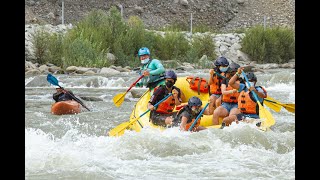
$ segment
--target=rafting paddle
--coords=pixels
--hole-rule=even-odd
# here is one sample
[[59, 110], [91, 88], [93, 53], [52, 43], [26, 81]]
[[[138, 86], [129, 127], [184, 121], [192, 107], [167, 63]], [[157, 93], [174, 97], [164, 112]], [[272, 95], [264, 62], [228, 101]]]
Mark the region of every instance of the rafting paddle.
[[[132, 121], [125, 122], [121, 124], [109, 131], [109, 136], [118, 136], [123, 134], [125, 130], [126, 129], [131, 125], [134, 123], [140, 118], [150, 111], [150, 109], [149, 109], [143, 113], [138, 117], [131, 120]], [[171, 93], [169, 93], [169, 94], [153, 106], [156, 107], [165, 100], [173, 94]]]
[[205, 106], [200, 112], [198, 116], [196, 118], [192, 125], [189, 127], [188, 131], [191, 131], [194, 126], [197, 122], [199, 118], [200, 118], [204, 111], [207, 107], [209, 105], [209, 101]]
[[268, 101], [267, 100], [265, 97], [263, 103], [271, 109], [275, 111], [276, 112], [280, 112], [280, 111], [282, 107], [283, 106], [277, 105], [279, 104], [272, 103]]
[[62, 87], [60, 86], [58, 81], [57, 78], [50, 74], [48, 74], [47, 77], [47, 81], [52, 84], [56, 86], [58, 86], [62, 89], [66, 91], [65, 92], [69, 94], [73, 99], [79, 103], [85, 108], [89, 111], [91, 110], [85, 106], [83, 102], [79, 99], [77, 98]]
[[135, 86], [135, 85], [138, 81], [144, 77], [144, 75], [143, 75], [139, 77], [128, 89], [125, 93], [121, 93], [116, 95], [113, 99], [113, 101], [116, 107], [120, 107], [123, 102], [125, 98], [126, 93], [134, 86]]
[[[268, 97], [264, 99], [266, 101], [264, 102], [268, 107], [272, 108], [268, 105], [275, 106], [280, 106], [281, 109], [281, 105], [283, 107], [290, 112], [295, 113], [295, 104], [285, 104], [281, 103], [274, 99], [268, 96]], [[278, 110], [277, 112], [279, 112]]]
[[[258, 104], [259, 108], [259, 118], [264, 120], [261, 125], [265, 127], [269, 127], [275, 124], [275, 121], [272, 115], [268, 110], [263, 107], [258, 99], [258, 98], [257, 94], [253, 91], [251, 91], [255, 99]], [[247, 77], [244, 71], [242, 71], [242, 74], [246, 81], [246, 83], [249, 89], [251, 86]]]

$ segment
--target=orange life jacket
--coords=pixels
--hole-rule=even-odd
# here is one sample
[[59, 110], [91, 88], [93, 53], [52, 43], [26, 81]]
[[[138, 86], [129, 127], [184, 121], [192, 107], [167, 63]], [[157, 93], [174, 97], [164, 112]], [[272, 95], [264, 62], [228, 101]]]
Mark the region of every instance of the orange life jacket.
[[[161, 113], [168, 114], [172, 113], [173, 110], [175, 106], [175, 101], [173, 97], [173, 95], [171, 95], [171, 96], [161, 103], [160, 103], [156, 109], [156, 112]], [[154, 93], [159, 87], [161, 86], [156, 86], [158, 87], [154, 88]], [[164, 95], [167, 96], [167, 95], [168, 94]], [[173, 88], [172, 89], [173, 91]]]
[[[216, 74], [213, 74], [212, 78], [214, 79], [212, 80], [213, 82], [214, 83], [210, 84], [210, 94], [222, 94], [221, 91], [221, 83], [223, 79]], [[225, 76], [225, 73], [223, 72], [220, 74], [223, 76]]]
[[[185, 129], [187, 132], [195, 120], [197, 118], [194, 118], [194, 120], [193, 118], [191, 122], [186, 124], [186, 127]], [[195, 128], [199, 126], [200, 125], [200, 121], [201, 119], [200, 117], [196, 123], [193, 128]]]
[[[247, 114], [259, 114], [259, 107], [257, 103], [250, 97], [250, 91], [248, 90], [247, 92], [243, 91], [241, 91], [238, 99], [238, 107], [240, 110], [240, 112]], [[263, 98], [267, 97], [267, 91], [263, 88], [264, 87], [258, 86], [262, 88], [265, 93], [265, 97]]]
[[[238, 103], [238, 97], [240, 93], [237, 91], [237, 92], [230, 94], [228, 94], [222, 95], [222, 100], [223, 102], [232, 103]], [[229, 91], [227, 90], [232, 90], [233, 88], [227, 84], [226, 90]], [[241, 81], [237, 80], [238, 83]]]

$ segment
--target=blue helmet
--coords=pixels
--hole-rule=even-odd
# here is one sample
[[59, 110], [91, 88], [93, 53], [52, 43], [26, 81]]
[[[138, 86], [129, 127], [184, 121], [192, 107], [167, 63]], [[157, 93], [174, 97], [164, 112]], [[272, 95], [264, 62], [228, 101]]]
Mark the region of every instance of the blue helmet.
[[214, 63], [215, 66], [228, 66], [229, 64], [228, 60], [224, 57], [222, 57], [222, 56], [218, 58]]
[[143, 55], [150, 55], [150, 51], [147, 47], [143, 47], [139, 49], [138, 54], [139, 57]]
[[165, 76], [165, 78], [170, 78], [176, 80], [177, 80], [177, 76], [175, 72], [172, 70], [168, 70], [170, 71], [166, 71]]
[[189, 107], [196, 106], [201, 106], [202, 105], [202, 101], [196, 96], [191, 97], [188, 101], [188, 105]]

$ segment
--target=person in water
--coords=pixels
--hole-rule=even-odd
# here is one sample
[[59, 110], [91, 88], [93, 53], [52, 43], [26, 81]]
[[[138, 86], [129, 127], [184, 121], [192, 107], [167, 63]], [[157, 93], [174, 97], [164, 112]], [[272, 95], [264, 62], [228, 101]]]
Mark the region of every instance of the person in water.
[[53, 100], [54, 98], [55, 102], [66, 101], [71, 100], [73, 99], [72, 95], [74, 96], [73, 92], [72, 91], [68, 91], [59, 87], [58, 88], [57, 86], [56, 91], [53, 95]]
[[[183, 131], [188, 131], [191, 126], [194, 122], [202, 110], [202, 101], [196, 96], [194, 96], [190, 98], [189, 97], [188, 104], [182, 107], [174, 119], [174, 126], [178, 125], [180, 122], [180, 130]], [[211, 115], [213, 110], [214, 98], [210, 96], [210, 103], [200, 116], [196, 123], [192, 129], [193, 132], [197, 132], [206, 129], [206, 127], [200, 126], [200, 123], [202, 115]]]
[[224, 57], [219, 57], [219, 58], [215, 60], [214, 64], [215, 66], [214, 68], [209, 70], [210, 75], [208, 85], [209, 83], [209, 96], [213, 98], [215, 102], [213, 105], [215, 109], [221, 105], [221, 97], [220, 99], [221, 93], [221, 84], [222, 80], [226, 78], [225, 75], [229, 65], [229, 61]]
[[[256, 86], [257, 80], [257, 79], [256, 75], [252, 72], [247, 72], [246, 75], [248, 79], [249, 82], [246, 82], [246, 78], [245, 80], [241, 82], [237, 81], [237, 80], [240, 76], [244, 68], [240, 67], [239, 69], [238, 67], [237, 73], [233, 75], [229, 82], [229, 86], [233, 88], [238, 90], [238, 92], [240, 92], [238, 100], [238, 112], [232, 116], [223, 119], [222, 128], [229, 125], [234, 121], [239, 121], [244, 120], [247, 118], [259, 119], [259, 106], [257, 102], [252, 93], [253, 92], [255, 92], [260, 103], [263, 105], [263, 99], [267, 97], [267, 91], [261, 86]], [[246, 83], [248, 83], [250, 83], [250, 89], [248, 84]], [[256, 125], [259, 126], [259, 123]]]
[[[241, 66], [237, 64], [233, 62], [232, 62], [229, 67], [226, 73], [226, 77], [221, 83], [221, 94], [222, 92], [221, 99], [221, 106], [220, 106], [214, 110], [213, 115], [213, 125], [218, 125], [219, 123], [219, 117], [223, 117], [224, 118], [238, 113], [238, 100], [239, 92], [231, 86], [228, 83], [230, 79], [237, 71], [237, 69]], [[237, 79], [238, 82], [241, 79]]]
[[146, 47], [141, 47], [138, 52], [138, 56], [142, 65], [139, 74], [145, 76], [134, 86], [139, 87], [143, 87], [143, 86], [147, 87], [152, 91], [156, 86], [165, 84], [165, 69], [160, 61], [156, 59], [152, 59], [151, 56], [150, 50]]
[[[178, 112], [173, 112], [174, 107], [181, 104], [182, 100], [181, 98], [182, 94], [181, 90], [178, 87], [174, 86], [175, 83], [177, 79], [177, 76], [175, 72], [171, 70], [170, 70], [165, 73], [165, 85], [161, 85], [157, 86], [154, 90], [154, 92], [150, 99], [148, 103], [148, 109], [150, 109], [151, 110], [150, 115], [150, 120], [153, 124], [166, 127], [167, 125], [171, 125], [173, 120], [173, 115], [174, 115]], [[155, 104], [160, 101], [170, 93], [172, 93], [172, 96], [171, 96], [161, 103], [156, 107], [154, 107]]]

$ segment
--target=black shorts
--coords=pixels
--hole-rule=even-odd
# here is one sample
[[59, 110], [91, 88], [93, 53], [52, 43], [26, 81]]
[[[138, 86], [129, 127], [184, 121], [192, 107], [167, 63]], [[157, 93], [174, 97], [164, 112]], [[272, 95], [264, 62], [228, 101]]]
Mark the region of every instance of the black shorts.
[[152, 111], [150, 115], [150, 121], [154, 124], [160, 126], [166, 127], [165, 119], [168, 117], [172, 116], [174, 118], [177, 112], [174, 112], [170, 114], [157, 113], [156, 111]]

